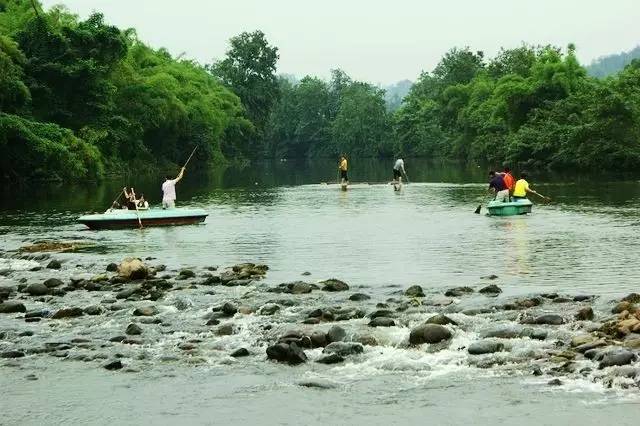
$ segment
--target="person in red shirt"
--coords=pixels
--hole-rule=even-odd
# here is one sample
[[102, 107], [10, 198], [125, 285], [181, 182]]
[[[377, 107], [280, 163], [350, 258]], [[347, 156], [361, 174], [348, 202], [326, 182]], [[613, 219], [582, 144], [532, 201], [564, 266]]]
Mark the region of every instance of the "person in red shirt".
[[510, 168], [505, 166], [504, 168], [504, 172], [502, 174], [505, 185], [510, 192], [512, 192], [514, 188], [515, 184], [515, 180], [511, 173], [511, 172]]

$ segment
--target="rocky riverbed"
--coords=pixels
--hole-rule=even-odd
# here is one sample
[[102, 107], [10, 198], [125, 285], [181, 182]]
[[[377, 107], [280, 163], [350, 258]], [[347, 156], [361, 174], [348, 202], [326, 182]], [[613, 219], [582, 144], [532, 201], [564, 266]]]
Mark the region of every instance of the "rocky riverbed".
[[[68, 256], [62, 263], [53, 253], [4, 254], [7, 267], [0, 272], [0, 369], [21, 369], [29, 380], [38, 380], [38, 373], [31, 368], [42, 357], [55, 362], [85, 363], [87, 367], [132, 374], [176, 364], [189, 367], [234, 365], [241, 366], [243, 362], [272, 363], [283, 369], [310, 369], [328, 375], [345, 373], [343, 365], [355, 369], [382, 368], [400, 373], [427, 370], [437, 376], [464, 368], [482, 374], [537, 378], [550, 386], [561, 386], [569, 381], [579, 380], [636, 393], [640, 384], [640, 294], [632, 293], [613, 300], [586, 294], [534, 294], [524, 297], [503, 297], [498, 276], [485, 276], [467, 286], [432, 292], [427, 284], [385, 287], [383, 297], [366, 286], [352, 286], [334, 277], [316, 277], [295, 273], [289, 283], [269, 282], [267, 265], [248, 263], [218, 267], [168, 269], [157, 259], [128, 258], [109, 264], [76, 265]], [[323, 388], [332, 384], [312, 379], [300, 385]]]

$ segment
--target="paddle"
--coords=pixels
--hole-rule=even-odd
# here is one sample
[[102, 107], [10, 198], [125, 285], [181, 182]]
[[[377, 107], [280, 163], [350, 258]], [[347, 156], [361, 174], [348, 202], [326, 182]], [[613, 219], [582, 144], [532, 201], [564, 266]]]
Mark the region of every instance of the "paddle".
[[138, 208], [138, 204], [135, 198], [135, 193], [132, 187], [131, 189], [133, 201], [135, 207], [137, 219], [138, 219], [139, 227], [141, 230], [143, 227]]

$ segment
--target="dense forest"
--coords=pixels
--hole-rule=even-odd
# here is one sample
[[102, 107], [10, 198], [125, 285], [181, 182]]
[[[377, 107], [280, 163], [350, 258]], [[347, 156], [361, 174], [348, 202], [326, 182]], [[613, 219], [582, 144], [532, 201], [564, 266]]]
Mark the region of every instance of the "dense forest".
[[638, 46], [627, 52], [623, 52], [616, 54], [606, 55], [595, 60], [589, 65], [586, 68], [588, 75], [595, 77], [603, 78], [617, 73], [622, 70], [635, 59], [640, 59], [640, 46]]
[[551, 46], [524, 46], [503, 50], [493, 59], [467, 48], [455, 48], [446, 53], [432, 72], [424, 72], [413, 85], [406, 80], [385, 90], [369, 83], [355, 80], [340, 69], [333, 70], [328, 81], [312, 76], [298, 77], [277, 75], [278, 51], [259, 30], [231, 38], [228, 51], [223, 59], [204, 65], [143, 44], [132, 29], [122, 30], [106, 23], [99, 13], [82, 20], [59, 7], [44, 12], [35, 0], [0, 0], [0, 179], [99, 179], [105, 175], [176, 168], [195, 146], [199, 147], [192, 165], [200, 169], [231, 161], [245, 162], [265, 158], [333, 157], [342, 152], [353, 158], [403, 156], [451, 159], [477, 163], [525, 165], [533, 167], [595, 169], [630, 169], [640, 165], [640, 60], [635, 60], [614, 76], [598, 79], [590, 76], [578, 62], [572, 45], [565, 50]]

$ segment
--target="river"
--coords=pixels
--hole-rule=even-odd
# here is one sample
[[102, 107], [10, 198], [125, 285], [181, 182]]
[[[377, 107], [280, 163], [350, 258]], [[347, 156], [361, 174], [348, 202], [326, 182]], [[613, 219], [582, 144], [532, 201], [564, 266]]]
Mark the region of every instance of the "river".
[[[464, 349], [489, 326], [519, 323], [521, 312], [468, 316], [462, 310], [548, 293], [591, 296], [597, 322], [607, 319], [615, 300], [639, 289], [640, 182], [633, 176], [572, 177], [539, 173], [529, 178], [533, 188], [553, 199], [551, 203], [535, 202], [531, 216], [497, 218], [474, 214], [477, 205], [486, 202], [485, 169], [406, 161], [410, 182], [399, 193], [391, 190], [389, 162], [371, 160], [351, 163], [351, 187], [345, 193], [337, 188], [333, 162], [280, 162], [195, 176], [191, 170], [177, 188], [179, 206], [201, 207], [210, 213], [204, 225], [92, 232], [75, 222], [80, 213], [105, 210], [125, 183], [157, 204], [161, 178], [120, 179], [96, 185], [46, 186], [4, 190], [0, 215], [0, 287], [35, 282], [53, 276], [66, 281], [79, 274], [100, 274], [105, 265], [131, 255], [165, 266], [170, 276], [187, 267], [198, 276], [214, 265], [222, 268], [246, 261], [269, 265], [267, 276], [256, 289], [232, 287], [203, 291], [200, 285], [167, 294], [160, 304], [166, 329], [146, 330], [141, 348], [103, 347], [109, 358], [116, 352], [132, 367], [130, 373], [105, 371], [94, 362], [73, 361], [80, 349], [59, 357], [32, 355], [0, 364], [2, 424], [112, 423], [123, 424], [216, 424], [232, 422], [272, 424], [463, 424], [603, 424], [636, 424], [640, 401], [639, 387], [615, 378], [614, 385], [596, 371], [563, 373], [560, 386], [549, 386], [552, 368], [542, 363], [543, 376], [531, 375], [532, 364], [588, 326], [573, 323], [550, 329], [548, 339], [503, 339], [508, 350], [485, 366], [471, 359]], [[434, 307], [410, 309], [395, 321], [408, 326], [378, 327], [372, 332], [378, 345], [366, 346], [364, 353], [334, 367], [310, 362], [293, 367], [266, 361], [264, 351], [269, 339], [300, 324], [300, 314], [320, 306], [346, 306], [345, 298], [318, 291], [288, 307], [276, 294], [259, 292], [280, 283], [301, 280], [313, 282], [330, 278], [342, 279], [354, 291], [368, 293], [365, 311], [397, 304], [405, 287], [421, 285]], [[0, 349], [34, 347], [46, 340], [66, 341], [78, 336], [106, 340], [131, 320], [114, 310], [114, 317], [83, 317], [65, 322], [17, 323], [14, 316], [0, 315], [0, 331], [16, 336], [28, 329], [33, 336], [0, 339]], [[448, 348], [415, 350], [406, 346], [410, 325], [443, 311], [461, 324]], [[269, 302], [282, 307], [274, 316], [235, 314], [233, 335], [214, 336], [202, 330], [201, 318], [211, 307], [230, 299], [257, 307]], [[39, 269], [51, 259], [17, 255], [17, 248], [40, 240], [83, 241], [88, 246], [76, 252], [51, 254], [63, 263], [60, 270]], [[92, 292], [70, 292], [58, 299], [29, 301], [28, 309], [97, 303], [106, 297]], [[448, 288], [466, 286], [477, 288], [496, 283], [503, 292], [496, 298], [475, 295], [454, 298], [454, 304], [436, 302]], [[188, 360], [166, 361], [180, 351], [174, 345], [193, 337], [199, 346]], [[575, 301], [560, 305], [549, 301], [540, 312], [571, 312], [583, 306]], [[350, 332], [362, 334], [367, 328], [363, 319], [353, 318], [339, 323]], [[226, 353], [244, 344], [252, 352], [249, 358], [229, 358]], [[310, 361], [321, 356], [321, 349], [309, 349]], [[592, 362], [578, 357], [574, 363], [580, 368]]]

